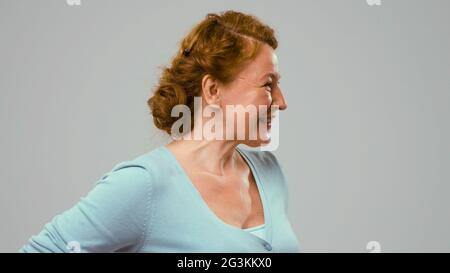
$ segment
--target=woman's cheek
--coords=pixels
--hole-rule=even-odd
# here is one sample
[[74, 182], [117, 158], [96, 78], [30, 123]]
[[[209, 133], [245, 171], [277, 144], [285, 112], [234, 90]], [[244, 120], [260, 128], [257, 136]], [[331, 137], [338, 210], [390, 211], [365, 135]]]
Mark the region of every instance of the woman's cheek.
[[265, 106], [267, 109], [268, 112], [270, 109], [270, 107], [272, 103], [272, 97], [270, 93], [269, 93], [265, 96], [264, 101], [263, 99], [259, 105], [261, 106]]
[[267, 92], [267, 104], [269, 107], [272, 103], [272, 96], [271, 92]]

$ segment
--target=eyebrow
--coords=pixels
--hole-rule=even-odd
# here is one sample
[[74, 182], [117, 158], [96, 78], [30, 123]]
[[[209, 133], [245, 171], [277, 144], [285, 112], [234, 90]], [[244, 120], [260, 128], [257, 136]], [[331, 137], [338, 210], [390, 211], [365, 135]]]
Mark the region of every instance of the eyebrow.
[[268, 76], [272, 77], [272, 78], [277, 80], [281, 79], [281, 75], [278, 73], [269, 72], [269, 73], [264, 74], [262, 78], [261, 76], [261, 80], [265, 79]]

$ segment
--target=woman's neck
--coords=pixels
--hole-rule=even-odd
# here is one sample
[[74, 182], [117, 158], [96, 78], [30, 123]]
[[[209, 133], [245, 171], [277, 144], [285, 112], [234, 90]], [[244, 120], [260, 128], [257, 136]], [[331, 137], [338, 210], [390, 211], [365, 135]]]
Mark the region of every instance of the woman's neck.
[[230, 172], [234, 171], [242, 165], [242, 159], [239, 154], [239, 153], [235, 148], [239, 143], [235, 141], [220, 141], [216, 140], [212, 141], [202, 140], [175, 140], [166, 145], [177, 157], [179, 159], [189, 163], [190, 166], [194, 166], [200, 170], [205, 171], [219, 175], [223, 175]]

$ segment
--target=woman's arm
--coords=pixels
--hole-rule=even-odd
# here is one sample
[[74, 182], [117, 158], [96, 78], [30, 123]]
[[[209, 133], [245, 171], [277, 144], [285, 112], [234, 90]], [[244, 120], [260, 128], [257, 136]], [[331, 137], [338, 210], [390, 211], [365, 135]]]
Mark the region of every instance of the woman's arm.
[[18, 252], [112, 252], [117, 251], [138, 252], [144, 243], [149, 212], [151, 195], [151, 181], [150, 173], [145, 168], [134, 165], [129, 165], [112, 171], [100, 179], [89, 193], [84, 197], [73, 207], [52, 219], [39, 234], [30, 238], [26, 244]]

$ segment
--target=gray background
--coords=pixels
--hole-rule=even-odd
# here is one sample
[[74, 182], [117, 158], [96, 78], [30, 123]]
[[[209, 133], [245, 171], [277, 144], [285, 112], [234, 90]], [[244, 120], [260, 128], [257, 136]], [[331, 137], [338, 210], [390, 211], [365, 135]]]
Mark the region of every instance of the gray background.
[[29, 1], [21, 0], [0, 0], [0, 164], [0, 251], [15, 251], [55, 215], [71, 207], [90, 190], [94, 183], [117, 163], [133, 158], [162, 144], [167, 138], [153, 127], [145, 101], [160, 72], [159, 67], [166, 64], [175, 52], [178, 41], [209, 12], [233, 9], [254, 14], [278, 30], [281, 82], [289, 107], [281, 116], [280, 148], [275, 152], [282, 164], [290, 185], [290, 218], [304, 252], [367, 252], [366, 243], [377, 240], [383, 252], [450, 251], [450, 184], [450, 49], [450, 0], [383, 0], [381, 6], [368, 6], [365, 0], [243, 1], [168, 1], [82, 0], [82, 6], [68, 6], [64, 0]]

